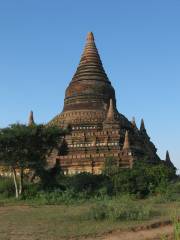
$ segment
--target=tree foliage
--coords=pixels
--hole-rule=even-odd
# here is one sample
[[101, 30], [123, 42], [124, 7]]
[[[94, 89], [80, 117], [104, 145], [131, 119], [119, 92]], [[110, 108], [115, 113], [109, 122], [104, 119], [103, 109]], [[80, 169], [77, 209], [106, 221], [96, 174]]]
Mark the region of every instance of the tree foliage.
[[13, 175], [17, 199], [22, 193], [23, 189], [24, 175], [25, 171], [32, 170], [39, 171], [44, 168], [46, 164], [46, 160], [52, 151], [57, 145], [60, 137], [64, 133], [59, 128], [55, 127], [46, 127], [43, 125], [34, 125], [28, 126], [20, 124], [14, 124], [6, 128], [0, 129], [0, 158], [1, 166], [9, 167], [9, 168]]
[[168, 183], [176, 177], [174, 170], [166, 165], [162, 162], [160, 162], [156, 164], [150, 164], [143, 160], [136, 161], [134, 164], [132, 169], [122, 169], [118, 168], [115, 164], [113, 166], [113, 161], [109, 160], [104, 168], [104, 174], [108, 176], [112, 182], [113, 190], [114, 193], [117, 194], [124, 192], [134, 194], [141, 196], [145, 196], [151, 193], [154, 193], [160, 191], [165, 191], [168, 184]]

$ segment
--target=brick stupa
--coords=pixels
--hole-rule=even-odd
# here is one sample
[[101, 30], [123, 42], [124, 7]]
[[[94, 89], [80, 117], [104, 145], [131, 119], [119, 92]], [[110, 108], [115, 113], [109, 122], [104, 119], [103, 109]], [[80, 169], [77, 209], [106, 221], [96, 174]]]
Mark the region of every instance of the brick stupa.
[[132, 167], [133, 163], [141, 159], [146, 159], [146, 161], [153, 163], [161, 161], [156, 152], [157, 150], [154, 145], [150, 140], [145, 128], [144, 122], [142, 119], [140, 129], [137, 128], [134, 117], [132, 121], [130, 121], [123, 115], [119, 113], [116, 107], [116, 101], [114, 89], [104, 70], [94, 39], [93, 33], [91, 31], [87, 36], [86, 44], [78, 67], [69, 85], [66, 90], [63, 111], [52, 120], [49, 124], [52, 125], [56, 125], [62, 128], [67, 128], [71, 130], [69, 132], [62, 141], [64, 151], [54, 151], [48, 162], [52, 164], [58, 160], [65, 174], [72, 174], [82, 172], [101, 173], [102, 169], [107, 158], [112, 157], [116, 163], [118, 167], [125, 168]]

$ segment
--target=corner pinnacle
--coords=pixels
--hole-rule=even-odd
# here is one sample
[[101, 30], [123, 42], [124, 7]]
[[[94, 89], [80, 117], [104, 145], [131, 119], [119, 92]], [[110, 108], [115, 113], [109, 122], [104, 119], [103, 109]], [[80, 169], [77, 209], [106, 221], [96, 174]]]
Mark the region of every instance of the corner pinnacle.
[[30, 111], [28, 122], [28, 126], [30, 126], [35, 124], [33, 115], [33, 111]]
[[107, 114], [107, 118], [105, 119], [110, 120], [114, 120], [115, 117], [114, 114], [115, 116], [114, 111], [113, 101], [114, 100], [110, 99], [109, 108]]
[[128, 130], [126, 130], [124, 142], [123, 149], [129, 149], [130, 147], [129, 139], [129, 135]]
[[146, 130], [145, 127], [144, 121], [142, 117], [141, 121], [140, 130], [142, 132]]
[[133, 126], [134, 127], [136, 128], [136, 124], [135, 117], [133, 117], [131, 123]]
[[169, 151], [166, 151], [166, 162], [170, 162], [171, 161], [170, 158]]

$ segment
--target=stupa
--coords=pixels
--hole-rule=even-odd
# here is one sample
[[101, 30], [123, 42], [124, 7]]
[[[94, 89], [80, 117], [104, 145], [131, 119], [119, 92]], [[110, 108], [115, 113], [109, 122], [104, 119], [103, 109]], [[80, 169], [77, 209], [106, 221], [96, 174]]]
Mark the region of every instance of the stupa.
[[49, 163], [54, 164], [57, 160], [65, 174], [71, 174], [83, 172], [89, 172], [97, 174], [101, 173], [106, 159], [113, 158], [119, 168], [131, 168], [134, 162], [143, 159], [150, 163], [155, 163], [161, 160], [157, 154], [157, 150], [153, 143], [151, 142], [146, 130], [145, 125], [142, 119], [140, 129], [138, 129], [134, 118], [131, 122], [122, 114], [118, 112], [116, 105], [115, 91], [103, 67], [95, 42], [92, 31], [87, 36], [85, 47], [76, 71], [65, 93], [64, 106], [62, 112], [49, 122], [49, 125], [55, 125], [61, 128], [68, 128], [69, 132], [61, 142], [59, 150], [54, 151], [52, 155], [49, 159]]

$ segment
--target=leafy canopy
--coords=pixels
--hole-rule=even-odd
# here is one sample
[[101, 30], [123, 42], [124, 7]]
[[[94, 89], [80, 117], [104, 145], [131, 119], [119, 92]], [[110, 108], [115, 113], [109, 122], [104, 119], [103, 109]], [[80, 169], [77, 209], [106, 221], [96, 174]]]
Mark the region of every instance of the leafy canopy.
[[33, 168], [38, 165], [41, 166], [45, 165], [46, 161], [46, 157], [50, 154], [53, 148], [57, 146], [58, 140], [63, 133], [62, 130], [56, 127], [46, 127], [43, 125], [36, 125], [28, 126], [20, 124], [14, 124], [9, 127], [0, 129], [0, 158], [1, 164], [7, 166], [11, 166], [17, 168]]

